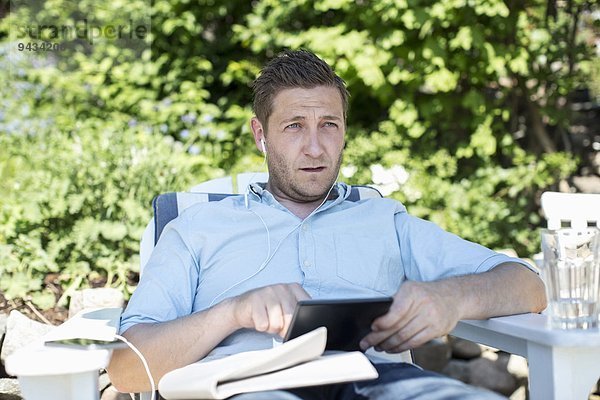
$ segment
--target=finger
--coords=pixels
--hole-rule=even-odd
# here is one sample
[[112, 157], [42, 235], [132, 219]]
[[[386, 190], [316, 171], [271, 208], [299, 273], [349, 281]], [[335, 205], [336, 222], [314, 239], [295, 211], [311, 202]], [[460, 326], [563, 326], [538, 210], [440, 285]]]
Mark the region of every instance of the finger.
[[254, 329], [260, 332], [264, 332], [268, 330], [269, 326], [269, 322], [268, 311], [264, 305], [256, 305], [252, 307], [251, 315], [254, 326]]
[[384, 330], [376, 330], [372, 331], [367, 335], [363, 339], [360, 344], [361, 348], [364, 350], [372, 346], [380, 346], [381, 344], [395, 335], [402, 335], [402, 332], [407, 332], [403, 335], [412, 335], [413, 332], [417, 332], [421, 329], [418, 323], [418, 316], [416, 316], [406, 323], [400, 322], [395, 324]]
[[305, 299], [308, 294], [299, 286], [293, 287], [293, 285], [287, 293], [287, 295], [282, 300], [283, 327], [280, 332], [280, 336], [284, 337], [288, 330], [291, 323], [296, 306], [299, 301]]
[[279, 333], [278, 333], [283, 339], [286, 335], [288, 331], [292, 321], [293, 315], [292, 313], [284, 313], [283, 318], [283, 326]]
[[389, 351], [393, 349], [397, 348], [401, 346], [412, 345], [415, 337], [419, 337], [417, 336], [427, 329], [427, 326], [422, 325], [412, 324], [395, 333], [376, 345], [375, 344], [375, 348], [380, 351]]
[[403, 326], [413, 319], [417, 313], [416, 307], [412, 307], [412, 302], [405, 299], [401, 300], [395, 299], [387, 313], [375, 319], [372, 324], [371, 328], [373, 331], [386, 330], [390, 329], [395, 326]]
[[392, 353], [398, 353], [403, 352], [407, 350], [413, 349], [422, 345], [435, 338], [430, 329], [425, 329], [418, 333], [409, 340], [402, 343], [390, 349], [386, 350], [387, 352]]
[[279, 333], [283, 329], [284, 325], [284, 318], [283, 307], [278, 301], [267, 306], [266, 308], [268, 316], [268, 327], [267, 332], [272, 333]]
[[360, 341], [359, 345], [362, 350], [365, 351], [369, 348], [375, 346], [384, 341], [392, 335], [395, 332], [391, 330], [386, 330], [384, 331], [373, 331], [368, 334]]
[[311, 298], [310, 296], [300, 284], [295, 283], [288, 286], [295, 297], [296, 301], [307, 300]]

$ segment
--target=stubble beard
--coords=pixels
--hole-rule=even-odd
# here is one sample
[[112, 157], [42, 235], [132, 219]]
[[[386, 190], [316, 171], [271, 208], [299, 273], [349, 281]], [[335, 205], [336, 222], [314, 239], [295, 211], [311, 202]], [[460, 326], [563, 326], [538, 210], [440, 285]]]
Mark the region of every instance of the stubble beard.
[[277, 191], [279, 195], [283, 195], [297, 202], [309, 202], [320, 201], [327, 195], [338, 176], [343, 157], [343, 152], [340, 153], [333, 169], [329, 168], [326, 171], [332, 175], [323, 183], [317, 180], [300, 182], [293, 181], [289, 178], [298, 172], [291, 169], [293, 168], [286, 163], [284, 159], [277, 154], [271, 153], [268, 159], [269, 181], [269, 185], [272, 191]]

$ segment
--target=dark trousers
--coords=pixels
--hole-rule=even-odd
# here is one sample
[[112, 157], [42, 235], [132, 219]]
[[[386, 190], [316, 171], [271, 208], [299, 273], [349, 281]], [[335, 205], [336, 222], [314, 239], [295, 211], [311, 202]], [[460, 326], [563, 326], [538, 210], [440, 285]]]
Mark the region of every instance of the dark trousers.
[[420, 368], [414, 365], [406, 363], [387, 363], [383, 364], [374, 364], [380, 376], [374, 380], [348, 383], [326, 385], [275, 391], [248, 393], [235, 396], [231, 399], [240, 400], [267, 400], [271, 399], [284, 400], [358, 400], [369, 399], [388, 400], [419, 399], [426, 400], [501, 399], [505, 398], [497, 394], [480, 388], [467, 385], [461, 382]]

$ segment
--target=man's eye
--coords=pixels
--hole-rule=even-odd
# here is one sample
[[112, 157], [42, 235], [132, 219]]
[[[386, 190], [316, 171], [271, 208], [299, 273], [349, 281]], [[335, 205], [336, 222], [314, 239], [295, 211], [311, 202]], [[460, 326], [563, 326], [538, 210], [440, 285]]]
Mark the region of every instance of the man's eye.
[[332, 122], [325, 122], [324, 126], [327, 127], [337, 127], [338, 125], [336, 123]]
[[298, 123], [293, 123], [289, 125], [285, 128], [296, 129], [300, 128], [300, 124]]

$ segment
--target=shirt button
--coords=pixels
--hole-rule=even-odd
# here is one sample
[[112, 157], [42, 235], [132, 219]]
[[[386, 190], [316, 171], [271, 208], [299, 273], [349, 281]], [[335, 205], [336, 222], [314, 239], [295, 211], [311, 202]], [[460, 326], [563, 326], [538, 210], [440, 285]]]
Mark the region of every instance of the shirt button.
[[311, 265], [310, 261], [306, 260], [303, 262], [303, 266], [306, 268], [310, 268], [311, 266]]
[[308, 226], [303, 224], [302, 227], [302, 231], [305, 232], [308, 230]]

